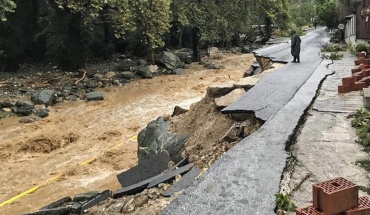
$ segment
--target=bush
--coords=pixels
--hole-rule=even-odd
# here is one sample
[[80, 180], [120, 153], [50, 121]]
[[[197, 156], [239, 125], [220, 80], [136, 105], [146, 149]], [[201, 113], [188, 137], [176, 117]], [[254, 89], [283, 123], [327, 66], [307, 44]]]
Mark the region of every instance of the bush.
[[369, 52], [369, 48], [367, 47], [363, 44], [358, 44], [356, 47], [356, 51], [359, 52], [366, 51], [364, 52]]

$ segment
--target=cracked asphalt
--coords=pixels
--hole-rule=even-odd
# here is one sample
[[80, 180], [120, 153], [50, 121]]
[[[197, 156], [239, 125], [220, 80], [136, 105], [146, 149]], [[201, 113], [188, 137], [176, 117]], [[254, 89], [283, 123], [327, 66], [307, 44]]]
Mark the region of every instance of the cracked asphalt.
[[[226, 113], [254, 112], [258, 118], [266, 121], [260, 129], [247, 137], [226, 153], [204, 174], [164, 209], [160, 214], [164, 215], [185, 214], [223, 215], [228, 214], [252, 215], [259, 214], [263, 215], [274, 214], [275, 202], [275, 194], [279, 192], [281, 179], [289, 154], [285, 150], [286, 144], [295, 133], [301, 118], [314, 99], [321, 82], [328, 75], [334, 73], [325, 66], [330, 62], [320, 58], [318, 54], [323, 43], [328, 40], [323, 28], [312, 32], [302, 39], [302, 64], [289, 63], [274, 73], [267, 75], [254, 87], [246, 93], [237, 101], [222, 111]], [[266, 57], [274, 57], [276, 61], [286, 61], [291, 50], [284, 44], [280, 44], [256, 51]]]

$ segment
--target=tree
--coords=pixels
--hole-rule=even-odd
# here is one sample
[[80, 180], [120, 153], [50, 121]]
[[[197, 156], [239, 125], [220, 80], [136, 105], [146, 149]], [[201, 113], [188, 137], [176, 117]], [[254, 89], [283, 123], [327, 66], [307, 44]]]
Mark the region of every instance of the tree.
[[337, 10], [337, 1], [335, 0], [321, 0], [321, 1], [317, 6], [317, 11], [319, 19], [325, 24], [328, 28], [333, 29], [337, 27], [339, 23], [339, 14]]
[[138, 0], [134, 1], [129, 1], [129, 5], [132, 12], [135, 24], [138, 31], [141, 32], [144, 38], [143, 42], [147, 45], [150, 59], [154, 64], [154, 49], [164, 46], [163, 34], [168, 31], [169, 27], [170, 17], [170, 6], [171, 0]]
[[14, 10], [16, 7], [16, 5], [13, 0], [2, 0], [0, 3], [0, 17], [1, 21], [5, 21], [7, 20], [5, 14], [7, 12], [14, 12]]

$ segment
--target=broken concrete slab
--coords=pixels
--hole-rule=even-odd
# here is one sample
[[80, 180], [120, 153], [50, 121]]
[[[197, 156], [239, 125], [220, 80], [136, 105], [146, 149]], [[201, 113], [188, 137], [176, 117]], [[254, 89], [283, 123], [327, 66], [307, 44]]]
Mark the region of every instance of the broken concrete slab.
[[170, 159], [169, 155], [165, 152], [162, 152], [147, 160], [144, 160], [141, 162], [136, 166], [124, 172], [117, 175], [117, 178], [122, 187], [127, 187], [135, 184], [155, 176], [161, 173], [165, 170], [167, 169]]
[[162, 194], [165, 197], [170, 197], [175, 193], [181, 191], [191, 185], [197, 176], [200, 174], [201, 170], [200, 168], [194, 167], [180, 179], [177, 183], [173, 185]]
[[108, 199], [110, 196], [111, 191], [110, 190], [106, 190], [102, 192], [97, 196], [93, 199], [92, 199], [86, 203], [82, 205], [80, 214], [84, 214], [82, 213], [87, 209], [96, 205]]
[[215, 83], [217, 84], [212, 84], [209, 86], [208, 87], [207, 91], [207, 95], [211, 97], [212, 98], [216, 98], [225, 95], [230, 92], [234, 89], [234, 87], [233, 83]]
[[145, 180], [144, 180], [138, 183], [125, 187], [122, 188], [113, 192], [112, 195], [113, 198], [120, 198], [125, 195], [133, 195], [142, 191], [146, 189], [152, 179], [153, 178]]
[[59, 207], [64, 204], [68, 202], [71, 202], [72, 200], [72, 198], [68, 196], [69, 197], [65, 197], [58, 200], [48, 205], [41, 208], [40, 207], [40, 211], [43, 210], [51, 209]]
[[368, 109], [370, 109], [370, 88], [363, 88], [363, 95], [364, 107]]
[[176, 175], [180, 174], [184, 174], [192, 169], [193, 165], [192, 163], [179, 168], [175, 169], [171, 171], [167, 171], [162, 174], [158, 177], [152, 179], [149, 184], [147, 188], [151, 188], [158, 185], [159, 184], [165, 182], [174, 178], [175, 178]]
[[238, 99], [245, 93], [245, 90], [243, 89], [236, 89], [232, 91], [224, 96], [222, 96], [218, 98], [215, 99], [215, 103], [217, 107], [218, 108], [222, 108], [226, 107], [237, 100]]
[[56, 208], [44, 210], [36, 212], [23, 214], [21, 215], [69, 215], [70, 213], [70, 209], [65, 207], [60, 207], [62, 208]]
[[98, 191], [89, 191], [91, 192], [81, 193], [76, 195], [73, 199], [74, 202], [79, 202], [88, 201], [94, 198], [100, 194]]
[[252, 76], [250, 77], [246, 77], [239, 80], [234, 83], [234, 87], [237, 88], [242, 88], [246, 90], [251, 88], [255, 86], [258, 82], [261, 79]]
[[170, 171], [171, 171], [175, 169], [183, 166], [188, 164], [189, 160], [188, 162], [188, 157], [185, 157], [184, 159], [177, 163], [172, 167], [167, 170]]
[[188, 172], [194, 164], [188, 164], [188, 165], [169, 171], [159, 174], [151, 178], [142, 181], [133, 185], [127, 187], [123, 187], [122, 189], [117, 190], [112, 193], [112, 197], [115, 198], [119, 198], [125, 195], [132, 195], [141, 192], [146, 189], [157, 185], [174, 177], [178, 174], [182, 174]]

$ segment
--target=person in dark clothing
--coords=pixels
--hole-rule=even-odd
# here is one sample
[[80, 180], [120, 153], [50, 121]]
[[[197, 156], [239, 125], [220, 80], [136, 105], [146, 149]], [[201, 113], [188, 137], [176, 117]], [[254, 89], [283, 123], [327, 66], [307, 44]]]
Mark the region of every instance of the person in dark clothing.
[[297, 35], [296, 31], [292, 30], [291, 33], [291, 53], [293, 57], [294, 58], [292, 62], [295, 63], [300, 63], [300, 46], [301, 40], [299, 36]]

